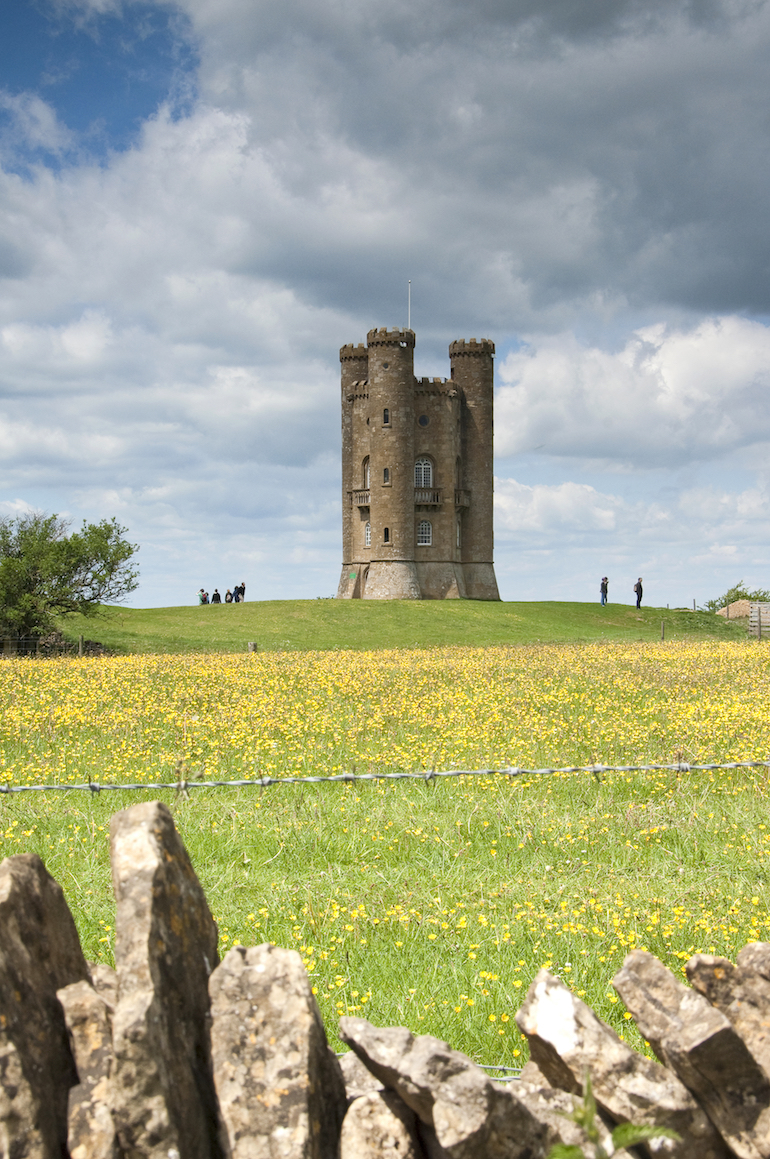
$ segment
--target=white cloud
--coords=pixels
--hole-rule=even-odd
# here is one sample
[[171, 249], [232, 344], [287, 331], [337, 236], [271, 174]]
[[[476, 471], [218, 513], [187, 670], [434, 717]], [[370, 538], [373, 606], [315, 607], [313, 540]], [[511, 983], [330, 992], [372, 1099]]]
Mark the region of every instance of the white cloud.
[[572, 334], [542, 338], [509, 355], [501, 365], [496, 424], [498, 453], [508, 455], [540, 447], [549, 455], [602, 459], [641, 467], [708, 458], [770, 441], [770, 328], [736, 316], [706, 319], [687, 331], [656, 324], [636, 331], [618, 353], [580, 345]]

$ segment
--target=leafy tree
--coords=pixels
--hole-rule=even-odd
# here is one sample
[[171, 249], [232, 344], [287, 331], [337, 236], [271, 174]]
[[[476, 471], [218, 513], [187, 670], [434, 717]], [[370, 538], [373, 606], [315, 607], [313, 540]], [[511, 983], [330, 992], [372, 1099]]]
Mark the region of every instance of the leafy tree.
[[104, 601], [118, 601], [135, 589], [138, 583], [138, 569], [129, 562], [138, 547], [123, 539], [126, 530], [113, 519], [94, 524], [84, 523], [79, 531], [69, 533], [70, 522], [58, 516], [35, 512], [15, 518], [0, 519], [0, 633], [16, 637], [41, 635], [52, 628], [55, 616], [75, 612], [93, 615]]
[[715, 612], [731, 603], [741, 600], [764, 602], [770, 601], [770, 591], [763, 589], [758, 589], [754, 591], [749, 591], [741, 580], [720, 597], [708, 601], [703, 605], [704, 611]]

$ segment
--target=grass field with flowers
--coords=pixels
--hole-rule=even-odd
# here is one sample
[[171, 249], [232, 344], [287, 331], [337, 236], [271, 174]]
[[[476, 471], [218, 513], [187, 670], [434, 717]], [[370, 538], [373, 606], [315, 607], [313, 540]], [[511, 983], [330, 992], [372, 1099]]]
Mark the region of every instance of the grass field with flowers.
[[380, 1024], [402, 1024], [446, 1039], [481, 1062], [519, 1065], [527, 1055], [513, 1018], [532, 976], [546, 964], [635, 1045], [644, 1047], [609, 983], [630, 947], [647, 947], [675, 970], [696, 950], [733, 956], [747, 940], [770, 939], [770, 832], [768, 770], [462, 777], [423, 781], [273, 786], [265, 789], [193, 789], [189, 798], [151, 791], [153, 781], [251, 776], [602, 763], [706, 762], [770, 758], [770, 644], [698, 642], [231, 655], [193, 654], [50, 660], [5, 659], [0, 666], [0, 782], [11, 783], [145, 782], [148, 793], [26, 793], [0, 796], [2, 855], [37, 850], [65, 889], [89, 957], [111, 961], [114, 915], [109, 877], [108, 830], [112, 811], [157, 795], [169, 802], [219, 924], [222, 947], [268, 941], [297, 948], [306, 962], [333, 1042], [338, 1014], [356, 1012]]

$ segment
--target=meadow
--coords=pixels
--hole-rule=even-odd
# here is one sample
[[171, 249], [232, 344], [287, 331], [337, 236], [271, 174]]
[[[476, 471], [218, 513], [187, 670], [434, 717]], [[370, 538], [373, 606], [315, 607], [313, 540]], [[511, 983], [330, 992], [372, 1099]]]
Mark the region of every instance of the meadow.
[[0, 796], [2, 854], [36, 850], [65, 889], [89, 958], [111, 961], [114, 920], [108, 861], [109, 816], [117, 809], [157, 795], [169, 803], [219, 924], [221, 948], [267, 940], [297, 948], [308, 966], [332, 1042], [338, 1014], [356, 1012], [378, 1022], [436, 1034], [483, 1062], [517, 1066], [527, 1055], [513, 1018], [533, 974], [546, 964], [636, 1046], [645, 1049], [609, 984], [629, 947], [647, 947], [675, 970], [696, 950], [733, 956], [746, 941], [770, 938], [768, 769], [461, 777], [434, 780], [299, 785], [157, 793], [152, 782], [238, 777], [599, 764], [770, 760], [770, 646], [766, 643], [694, 642], [404, 650], [162, 655], [50, 660], [6, 659], [0, 666], [0, 780], [13, 785], [147, 782], [147, 792], [33, 792]]
[[76, 643], [80, 634], [119, 653], [245, 652], [249, 641], [266, 651], [327, 650], [367, 650], [456, 646], [493, 646], [536, 643], [575, 643], [660, 640], [662, 621], [666, 639], [746, 639], [746, 621], [728, 621], [711, 613], [681, 608], [634, 607], [629, 605], [549, 601], [538, 602], [428, 601], [373, 601], [320, 599], [257, 601], [236, 604], [142, 609], [105, 606], [96, 617], [71, 616], [61, 621], [60, 627], [67, 638]]

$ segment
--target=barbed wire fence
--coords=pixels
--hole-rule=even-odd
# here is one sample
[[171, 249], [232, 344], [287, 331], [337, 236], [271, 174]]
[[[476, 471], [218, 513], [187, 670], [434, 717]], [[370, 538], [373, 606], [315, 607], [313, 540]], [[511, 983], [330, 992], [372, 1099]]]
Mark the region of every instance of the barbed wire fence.
[[266, 788], [276, 786], [325, 783], [344, 784], [364, 782], [414, 780], [429, 782], [448, 777], [499, 777], [511, 779], [553, 775], [587, 773], [600, 782], [605, 774], [670, 771], [679, 774], [693, 772], [764, 768], [770, 771], [770, 759], [730, 762], [690, 763], [681, 761], [661, 764], [608, 765], [598, 764], [575, 766], [528, 768], [515, 766], [498, 768], [379, 772], [275, 777], [269, 776], [229, 780], [207, 780], [204, 773], [190, 778], [183, 776], [172, 782], [104, 783], [93, 781], [80, 783], [24, 784], [0, 783], [0, 795], [29, 792], [88, 792], [94, 795], [111, 791], [145, 791], [160, 790], [173, 791], [186, 796], [194, 789], [243, 788]]

